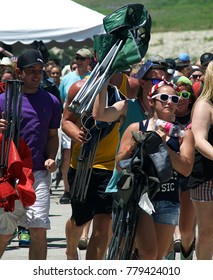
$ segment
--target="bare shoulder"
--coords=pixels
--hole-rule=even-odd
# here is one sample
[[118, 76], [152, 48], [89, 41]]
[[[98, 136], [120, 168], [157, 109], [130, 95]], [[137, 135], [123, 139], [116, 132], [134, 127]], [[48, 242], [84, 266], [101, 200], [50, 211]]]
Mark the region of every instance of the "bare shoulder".
[[134, 131], [139, 131], [139, 122], [135, 122], [135, 123], [130, 124], [128, 127], [129, 130]]
[[78, 81], [72, 84], [69, 89], [68, 94], [68, 99], [71, 100], [74, 98], [85, 82], [86, 79], [85, 79]]
[[134, 78], [135, 77], [128, 76], [128, 81], [131, 87], [137, 87], [135, 88], [139, 87], [139, 83], [138, 79]]

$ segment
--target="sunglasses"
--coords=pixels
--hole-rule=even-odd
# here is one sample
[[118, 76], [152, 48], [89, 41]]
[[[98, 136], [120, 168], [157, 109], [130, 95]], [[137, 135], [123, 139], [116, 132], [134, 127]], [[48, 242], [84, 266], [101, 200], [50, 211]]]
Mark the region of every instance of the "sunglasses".
[[195, 79], [199, 78], [203, 75], [192, 75], [192, 78]]
[[75, 56], [75, 60], [85, 61], [87, 59], [85, 57], [79, 56]]
[[190, 98], [191, 94], [192, 93], [188, 92], [182, 91], [184, 92], [179, 92], [178, 95], [184, 99], [186, 99]]
[[151, 98], [153, 99], [157, 97], [159, 97], [159, 100], [163, 102], [167, 102], [170, 98], [171, 100], [174, 104], [178, 104], [180, 99], [180, 97], [175, 95], [169, 95], [165, 93], [158, 93], [160, 94], [153, 95]]
[[143, 80], [150, 81], [151, 81], [153, 85], [155, 85], [161, 82], [162, 80], [163, 79], [151, 78], [143, 78]]
[[43, 74], [43, 70], [42, 69], [40, 70], [35, 69], [31, 68], [24, 68], [24, 72], [29, 75], [42, 75]]
[[153, 65], [153, 68], [166, 69], [168, 68], [168, 64], [167, 63], [162, 61], [163, 62], [159, 61], [152, 61]]

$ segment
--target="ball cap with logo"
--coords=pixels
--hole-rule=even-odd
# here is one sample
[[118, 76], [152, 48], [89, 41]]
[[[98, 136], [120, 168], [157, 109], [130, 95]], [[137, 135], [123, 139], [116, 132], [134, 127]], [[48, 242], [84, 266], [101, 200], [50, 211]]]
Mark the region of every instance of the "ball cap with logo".
[[213, 60], [213, 53], [203, 53], [200, 57], [201, 66], [204, 67], [208, 67], [206, 66], [210, 63], [209, 62]]
[[30, 67], [39, 64], [43, 65], [43, 58], [41, 54], [38, 50], [34, 49], [29, 49], [18, 57], [17, 63], [17, 67], [21, 69], [28, 67]]
[[79, 55], [85, 58], [91, 58], [92, 56], [92, 54], [88, 49], [82, 48], [80, 49], [76, 52], [76, 55]]
[[181, 53], [177, 56], [179, 57], [175, 59], [176, 66], [179, 67], [185, 67], [189, 65], [190, 63], [190, 57], [188, 53]]

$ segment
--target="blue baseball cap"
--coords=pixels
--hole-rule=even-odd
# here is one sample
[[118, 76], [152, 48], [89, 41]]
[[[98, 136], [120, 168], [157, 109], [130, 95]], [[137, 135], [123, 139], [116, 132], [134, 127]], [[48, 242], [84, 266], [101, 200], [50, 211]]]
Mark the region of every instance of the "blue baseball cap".
[[136, 75], [138, 79], [142, 79], [147, 72], [152, 68], [153, 64], [151, 61], [148, 61], [144, 63], [136, 74], [138, 75]]
[[188, 53], [180, 53], [178, 56], [178, 58], [179, 60], [184, 62], [185, 61], [189, 61], [190, 59], [190, 57]]
[[164, 69], [162, 70], [167, 71], [168, 65], [164, 58], [158, 55], [154, 55], [150, 57], [147, 60], [141, 67], [137, 73], [137, 77], [138, 79], [142, 79], [145, 75], [150, 69]]

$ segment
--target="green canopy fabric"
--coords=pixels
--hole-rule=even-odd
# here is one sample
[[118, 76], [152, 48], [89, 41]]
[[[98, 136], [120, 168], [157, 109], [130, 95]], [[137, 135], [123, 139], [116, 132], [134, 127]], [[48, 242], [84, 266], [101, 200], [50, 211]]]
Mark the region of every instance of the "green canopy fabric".
[[133, 64], [140, 62], [147, 52], [150, 39], [151, 23], [151, 18], [143, 4], [131, 4], [122, 7], [104, 18], [103, 23], [106, 34], [98, 35], [94, 36], [94, 49], [98, 58], [98, 61], [101, 62], [116, 42], [122, 41], [121, 47], [113, 63], [110, 72], [120, 72], [125, 70], [129, 68]]

